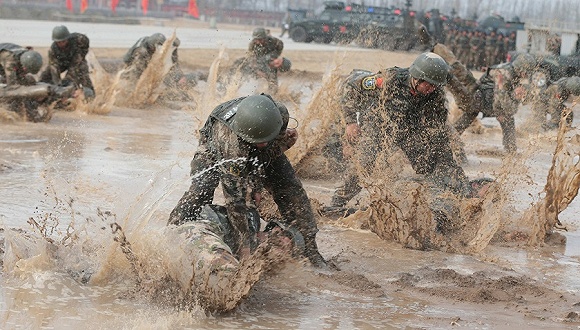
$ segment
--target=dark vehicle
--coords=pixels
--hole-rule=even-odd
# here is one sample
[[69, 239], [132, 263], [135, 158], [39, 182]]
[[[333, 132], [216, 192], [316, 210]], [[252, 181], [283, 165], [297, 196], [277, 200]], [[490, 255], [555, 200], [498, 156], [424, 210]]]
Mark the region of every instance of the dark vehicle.
[[478, 28], [485, 30], [486, 32], [493, 31], [497, 33], [501, 33], [504, 35], [508, 35], [512, 32], [519, 30], [524, 30], [524, 22], [521, 22], [519, 18], [515, 17], [512, 21], [506, 21], [502, 16], [498, 15], [493, 15], [485, 18], [478, 23]]
[[350, 38], [354, 39], [358, 31], [355, 23], [356, 19], [351, 11], [346, 11], [347, 7], [344, 2], [330, 1], [324, 2], [324, 8], [321, 13], [314, 18], [306, 18], [298, 22], [293, 21], [290, 26], [290, 38], [296, 42], [304, 42], [308, 43], [314, 41], [326, 43], [332, 42], [335, 38], [338, 40], [346, 40]]
[[363, 47], [390, 49], [411, 49], [416, 40], [414, 22], [411, 11], [398, 9], [394, 7], [377, 7], [354, 4], [347, 5], [343, 2], [333, 1], [326, 1], [320, 14], [315, 17], [292, 23], [290, 29], [290, 37], [297, 42], [310, 42], [314, 41], [325, 43], [335, 42], [348, 44], [355, 41]]

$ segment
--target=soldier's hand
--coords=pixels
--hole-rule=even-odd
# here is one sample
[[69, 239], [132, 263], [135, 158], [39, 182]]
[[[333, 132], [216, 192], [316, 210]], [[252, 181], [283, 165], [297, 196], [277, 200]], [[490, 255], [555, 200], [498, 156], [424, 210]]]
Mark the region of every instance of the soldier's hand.
[[286, 143], [287, 148], [290, 149], [296, 142], [298, 138], [298, 133], [296, 129], [294, 128], [287, 128], [286, 131], [285, 137], [287, 142]]
[[345, 133], [346, 140], [351, 143], [355, 143], [357, 142], [360, 135], [360, 129], [359, 125], [355, 123], [351, 123], [346, 126]]

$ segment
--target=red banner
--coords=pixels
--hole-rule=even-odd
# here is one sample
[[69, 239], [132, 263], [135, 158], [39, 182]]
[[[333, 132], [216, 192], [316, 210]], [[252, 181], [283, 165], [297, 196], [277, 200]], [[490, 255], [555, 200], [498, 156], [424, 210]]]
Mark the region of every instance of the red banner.
[[84, 13], [88, 7], [88, 0], [81, 0], [81, 4], [80, 9], [81, 13]]
[[72, 0], [66, 0], [66, 8], [71, 12], [73, 12], [73, 5]]
[[195, 18], [199, 18], [199, 14], [198, 9], [196, 2], [196, 0], [189, 0], [188, 13], [190, 15]]
[[117, 12], [116, 11], [116, 7], [118, 6], [119, 0], [112, 0], [111, 3], [111, 8], [113, 13]]
[[145, 15], [147, 15], [148, 5], [148, 0], [142, 0], [141, 3], [142, 8], [144, 16]]

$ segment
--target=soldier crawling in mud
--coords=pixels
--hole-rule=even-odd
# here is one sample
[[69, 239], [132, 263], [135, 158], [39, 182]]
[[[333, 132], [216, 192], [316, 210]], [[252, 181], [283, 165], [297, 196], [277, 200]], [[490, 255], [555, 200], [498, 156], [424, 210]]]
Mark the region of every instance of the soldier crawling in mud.
[[271, 194], [282, 216], [282, 223], [287, 227], [297, 229], [304, 238], [305, 246], [304, 254], [315, 265], [322, 266], [326, 263], [319, 253], [315, 239], [318, 230], [314, 215], [307, 195], [284, 152], [296, 143], [297, 135], [296, 129], [287, 128], [289, 117], [287, 108], [282, 104], [274, 101], [270, 96], [262, 94], [238, 98], [224, 103], [215, 108], [201, 131], [200, 144], [191, 163], [192, 183], [171, 213], [168, 223], [177, 225], [197, 219], [202, 206], [212, 203], [215, 189], [221, 181], [226, 202], [227, 213], [234, 229], [235, 243], [234, 251], [241, 258], [248, 256], [256, 247], [257, 243], [247, 220], [248, 204], [260, 204], [262, 188], [266, 188]]
[[517, 151], [515, 121], [514, 116], [518, 109], [518, 105], [523, 99], [526, 93], [525, 89], [520, 85], [520, 80], [526, 77], [529, 72], [539, 68], [538, 63], [530, 56], [526, 54], [519, 56], [514, 62], [488, 68], [486, 73], [477, 81], [473, 75], [455, 56], [445, 45], [433, 42], [431, 37], [424, 27], [420, 27], [419, 32], [421, 42], [433, 45], [432, 51], [442, 57], [450, 66], [452, 75], [447, 86], [455, 98], [459, 108], [463, 111], [462, 116], [452, 125], [460, 135], [474, 121], [480, 112], [485, 116], [496, 117], [502, 129], [503, 135], [503, 147], [507, 152], [512, 153]]
[[285, 44], [279, 39], [267, 34], [266, 28], [255, 28], [252, 35], [253, 38], [250, 43], [246, 57], [237, 61], [232, 65], [245, 74], [252, 75], [258, 78], [265, 78], [268, 83], [268, 92], [274, 95], [278, 90], [278, 72], [284, 72], [289, 71], [291, 67], [291, 63], [288, 59], [281, 56]]
[[[449, 75], [448, 66], [441, 57], [433, 53], [423, 53], [418, 56], [409, 68], [394, 67], [374, 74], [363, 71], [354, 72], [345, 83], [342, 104], [343, 113], [347, 125], [345, 131], [347, 146], [356, 148], [356, 161], [362, 171], [371, 171], [376, 158], [382, 153], [391, 151], [385, 149], [385, 142], [402, 150], [417, 174], [424, 175], [428, 182], [439, 189], [447, 190], [459, 196], [473, 197], [477, 192], [468, 180], [463, 170], [455, 161], [450, 143], [451, 133], [447, 124], [448, 111], [443, 87], [446, 83]], [[351, 169], [347, 175], [343, 185], [334, 192], [331, 209], [342, 207], [362, 189], [359, 183], [359, 175], [357, 169]]]
[[[69, 85], [73, 85], [75, 89], [84, 94], [85, 99], [93, 99], [95, 95], [94, 87], [90, 77], [88, 63], [85, 57], [89, 50], [89, 39], [86, 35], [79, 33], [70, 33], [66, 26], [62, 25], [54, 28], [52, 32], [52, 38], [53, 42], [48, 52], [49, 61], [48, 65], [41, 75], [40, 81], [58, 86]], [[66, 71], [65, 79], [61, 79], [61, 74]]]
[[[0, 43], [0, 81], [7, 86], [3, 88], [3, 94], [20, 86], [31, 86], [36, 84], [36, 80], [33, 75], [38, 73], [43, 63], [42, 56], [37, 52], [29, 48], [10, 43]], [[36, 121], [37, 115], [37, 109], [40, 100], [29, 97], [6, 97], [10, 110], [21, 114], [25, 113], [29, 120]]]
[[123, 61], [125, 65], [125, 68], [121, 76], [122, 78], [136, 83], [147, 67], [158, 47], [162, 45], [166, 41], [166, 37], [160, 33], [155, 33], [150, 36], [140, 38], [127, 52], [123, 57]]

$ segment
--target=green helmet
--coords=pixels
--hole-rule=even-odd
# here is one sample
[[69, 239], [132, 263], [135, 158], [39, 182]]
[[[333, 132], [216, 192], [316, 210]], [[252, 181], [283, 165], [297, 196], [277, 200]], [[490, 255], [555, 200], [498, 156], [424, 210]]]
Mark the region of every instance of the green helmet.
[[423, 80], [437, 86], [442, 86], [447, 83], [449, 72], [449, 66], [441, 56], [431, 52], [427, 52], [419, 55], [412, 64], [409, 69], [410, 74], [413, 78]]
[[155, 33], [149, 37], [149, 44], [152, 46], [162, 45], [166, 40], [166, 37], [161, 33]]
[[237, 105], [238, 109], [233, 119], [232, 128], [235, 133], [245, 141], [251, 143], [262, 143], [271, 141], [278, 136], [283, 125], [283, 121], [280, 111], [274, 101], [268, 97], [263, 95], [253, 95], [245, 98]]
[[66, 40], [70, 35], [70, 33], [67, 27], [63, 25], [59, 26], [57, 26], [53, 28], [52, 35], [52, 40], [56, 42], [58, 42]]
[[176, 37], [173, 42], [173, 46], [175, 47], [179, 47], [181, 42], [180, 43], [180, 39]]
[[580, 95], [580, 77], [576, 76], [566, 78], [564, 82], [563, 87], [572, 94], [577, 96]]
[[255, 28], [253, 31], [252, 37], [260, 39], [265, 38], [267, 37], [267, 33], [265, 28]]
[[512, 66], [516, 73], [521, 74], [521, 73], [535, 69], [536, 65], [536, 61], [534, 57], [532, 55], [525, 53], [527, 54], [521, 54], [513, 61]]
[[292, 65], [290, 60], [284, 57], [283, 60], [282, 64], [279, 69], [280, 72], [286, 72], [290, 70]]
[[20, 62], [22, 66], [26, 71], [28, 73], [34, 74], [38, 73], [43, 64], [43, 60], [41, 55], [37, 51], [30, 50], [23, 53], [20, 57]]

